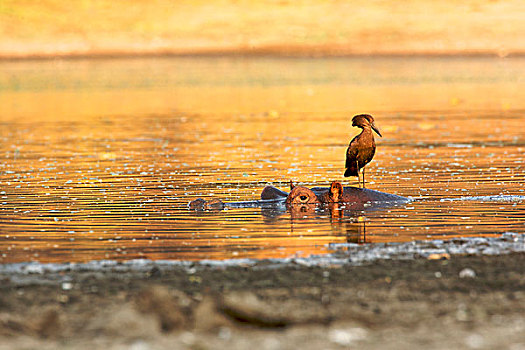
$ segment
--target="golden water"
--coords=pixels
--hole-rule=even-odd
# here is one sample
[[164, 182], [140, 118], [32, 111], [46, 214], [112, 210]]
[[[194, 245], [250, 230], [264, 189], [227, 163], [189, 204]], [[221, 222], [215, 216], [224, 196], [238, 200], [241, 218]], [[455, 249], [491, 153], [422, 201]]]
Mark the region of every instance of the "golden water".
[[[0, 70], [0, 262], [40, 261], [53, 262], [146, 258], [155, 259], [196, 259], [255, 258], [302, 256], [329, 252], [328, 242], [384, 242], [500, 234], [506, 232], [525, 233], [525, 58], [337, 58], [315, 59], [210, 57], [206, 58], [174, 58], [1, 62]], [[373, 113], [384, 137], [377, 139], [377, 154], [367, 169], [367, 187], [416, 199], [404, 206], [364, 212], [331, 212], [323, 209], [304, 217], [285, 211], [245, 208], [200, 213], [187, 210], [187, 203], [196, 198], [219, 198], [227, 202], [258, 199], [262, 188], [268, 183], [287, 191], [289, 179], [307, 186], [327, 186], [334, 179], [353, 185], [356, 179], [342, 177], [347, 142], [360, 130], [351, 127], [351, 115], [364, 112]]]

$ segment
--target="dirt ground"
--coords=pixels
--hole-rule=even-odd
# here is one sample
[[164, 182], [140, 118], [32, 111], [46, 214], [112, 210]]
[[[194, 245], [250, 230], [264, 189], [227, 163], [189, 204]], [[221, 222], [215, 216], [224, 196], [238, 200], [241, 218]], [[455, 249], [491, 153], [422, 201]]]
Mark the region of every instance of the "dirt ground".
[[293, 265], [271, 267], [259, 264], [254, 267], [174, 267], [167, 269], [153, 268], [145, 273], [117, 272], [74, 271], [31, 277], [5, 273], [0, 276], [0, 349], [89, 349], [96, 348], [119, 349], [245, 349], [251, 347], [259, 349], [334, 349], [346, 347], [364, 349], [421, 349], [525, 349], [525, 253], [514, 253], [500, 256], [456, 256], [443, 260], [382, 260], [363, 266], [343, 266], [328, 268]]
[[330, 1], [310, 0], [295, 1], [267, 0], [226, 0], [198, 1], [193, 0], [71, 1], [54, 0], [32, 1], [5, 0], [0, 3], [0, 58], [12, 58], [143, 55], [184, 54], [233, 54], [326, 55], [404, 55], [409, 54], [432, 55], [464, 55], [477, 54], [502, 56], [525, 53], [525, 22], [523, 18], [525, 3], [519, 0], [450, 1], [412, 0], [403, 2], [382, 0], [348, 2], [341, 0]]

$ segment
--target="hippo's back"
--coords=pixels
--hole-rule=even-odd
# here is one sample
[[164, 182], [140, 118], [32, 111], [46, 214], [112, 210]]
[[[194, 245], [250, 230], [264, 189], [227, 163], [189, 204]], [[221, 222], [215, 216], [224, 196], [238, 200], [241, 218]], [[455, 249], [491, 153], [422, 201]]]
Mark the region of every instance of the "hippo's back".
[[393, 194], [383, 192], [369, 189], [364, 189], [353, 187], [344, 187], [343, 201], [346, 202], [409, 202], [411, 199]]

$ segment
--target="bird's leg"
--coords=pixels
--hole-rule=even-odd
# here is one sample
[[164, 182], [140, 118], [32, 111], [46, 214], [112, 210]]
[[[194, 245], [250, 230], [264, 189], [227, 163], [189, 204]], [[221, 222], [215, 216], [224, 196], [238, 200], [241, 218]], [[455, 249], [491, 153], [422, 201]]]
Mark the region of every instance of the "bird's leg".
[[357, 168], [358, 178], [358, 187], [361, 188], [361, 183], [359, 174], [360, 172], [359, 168], [359, 164], [357, 160], [356, 161]]
[[367, 188], [365, 186], [365, 167], [363, 167], [362, 172], [362, 173], [363, 189]]

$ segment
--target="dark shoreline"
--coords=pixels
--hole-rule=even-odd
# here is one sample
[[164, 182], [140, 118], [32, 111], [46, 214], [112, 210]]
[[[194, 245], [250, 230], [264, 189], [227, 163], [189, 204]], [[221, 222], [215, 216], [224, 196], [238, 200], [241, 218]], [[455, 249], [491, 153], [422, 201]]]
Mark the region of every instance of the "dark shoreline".
[[494, 50], [464, 51], [441, 51], [375, 52], [368, 53], [347, 51], [318, 49], [314, 48], [282, 48], [230, 49], [205, 50], [157, 51], [152, 52], [134, 51], [107, 51], [61, 53], [57, 52], [22, 54], [5, 54], [0, 52], [0, 62], [35, 61], [64, 60], [79, 60], [128, 59], [159, 58], [203, 58], [244, 57], [248, 58], [257, 57], [285, 58], [389, 58], [427, 57], [432, 58], [494, 58], [498, 59], [511, 58], [520, 58], [525, 57], [525, 51], [515, 51], [502, 54]]
[[[525, 342], [525, 252], [498, 255], [456, 255], [405, 260], [376, 260], [357, 266], [347, 265], [306, 266], [299, 264], [272, 265], [200, 266], [189, 264], [160, 268], [156, 266], [142, 270], [108, 269], [104, 271], [81, 269], [39, 274], [1, 273], [0, 314], [0, 348], [83, 348], [104, 347], [112, 349], [141, 344], [154, 349], [174, 348], [207, 349], [223, 348], [242, 349], [251, 343], [271, 340], [274, 348], [291, 349], [299, 347], [309, 349], [354, 346], [364, 349], [383, 348], [386, 343], [392, 349], [419, 348], [423, 342], [428, 349], [459, 348], [520, 348]], [[38, 277], [33, 284], [23, 278], [32, 276]]]

